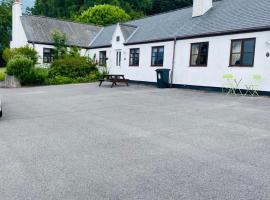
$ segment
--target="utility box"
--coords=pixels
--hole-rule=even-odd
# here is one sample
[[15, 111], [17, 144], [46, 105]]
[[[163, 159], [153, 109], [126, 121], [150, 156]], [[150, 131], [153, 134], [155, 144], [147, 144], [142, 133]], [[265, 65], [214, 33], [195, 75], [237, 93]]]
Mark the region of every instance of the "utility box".
[[170, 73], [170, 69], [158, 69], [156, 70], [157, 76], [157, 87], [160, 88], [169, 88], [169, 81]]

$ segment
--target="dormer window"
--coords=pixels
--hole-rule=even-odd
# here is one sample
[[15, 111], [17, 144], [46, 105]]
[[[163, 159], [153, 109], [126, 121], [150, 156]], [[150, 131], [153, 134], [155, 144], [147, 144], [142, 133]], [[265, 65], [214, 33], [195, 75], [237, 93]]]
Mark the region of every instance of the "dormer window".
[[117, 42], [121, 41], [120, 40], [120, 36], [117, 36], [116, 39]]

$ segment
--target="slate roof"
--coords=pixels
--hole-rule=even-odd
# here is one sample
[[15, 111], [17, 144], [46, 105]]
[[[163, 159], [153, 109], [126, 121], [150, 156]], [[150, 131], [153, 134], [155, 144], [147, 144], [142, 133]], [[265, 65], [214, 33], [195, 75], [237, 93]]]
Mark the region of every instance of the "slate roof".
[[[214, 2], [213, 7], [207, 13], [202, 16], [193, 18], [192, 15], [192, 7], [190, 7], [174, 11], [127, 22], [121, 25], [131, 25], [139, 27], [132, 36], [126, 43], [128, 44], [167, 39], [176, 37], [181, 38], [192, 36], [200, 36], [215, 33], [221, 33], [240, 30], [257, 29], [265, 27], [270, 28], [270, 0], [223, 0]], [[102, 33], [96, 39], [93, 44], [96, 48], [102, 40], [102, 46], [109, 45], [112, 39], [113, 26], [104, 28]]]
[[89, 47], [90, 42], [91, 42], [102, 28], [102, 27], [95, 26], [86, 24], [78, 23], [51, 18], [39, 16], [34, 16], [24, 15], [21, 17], [21, 21], [26, 34], [26, 36], [29, 42], [32, 42], [44, 44], [53, 44], [51, 37], [51, 32], [54, 30], [58, 30], [64, 33], [66, 33], [67, 37], [67, 45], [83, 47]]
[[90, 45], [90, 47], [94, 48], [97, 47], [109, 46], [111, 45], [112, 37], [116, 28], [116, 25], [111, 25], [113, 26], [108, 26], [103, 28], [94, 40]]
[[131, 25], [127, 24], [120, 24], [120, 27], [125, 40], [129, 39], [130, 36], [135, 32], [138, 27], [136, 26]]

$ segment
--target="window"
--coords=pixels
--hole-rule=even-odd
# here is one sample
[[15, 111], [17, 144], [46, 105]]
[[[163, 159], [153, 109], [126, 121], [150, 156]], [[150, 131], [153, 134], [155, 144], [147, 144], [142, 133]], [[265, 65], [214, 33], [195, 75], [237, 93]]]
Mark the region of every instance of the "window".
[[195, 43], [191, 44], [191, 51], [190, 66], [207, 66], [208, 56], [209, 43], [207, 42], [203, 42], [205, 43]]
[[117, 42], [121, 41], [120, 40], [120, 36], [117, 36], [116, 39]]
[[122, 51], [118, 50], [116, 52], [116, 66], [120, 67], [121, 65], [121, 52]]
[[43, 51], [43, 63], [52, 63], [53, 61], [54, 49], [48, 48], [44, 48]]
[[134, 49], [130, 49], [130, 56], [129, 65], [132, 66], [139, 66], [139, 63], [140, 49], [138, 48]]
[[106, 51], [100, 51], [99, 54], [99, 66], [106, 66]]
[[244, 39], [232, 40], [231, 45], [231, 51], [230, 62], [230, 66], [253, 66], [254, 62], [255, 46], [256, 39], [254, 38], [250, 38], [252, 39]]
[[163, 66], [164, 56], [164, 46], [159, 46], [161, 47], [152, 47], [152, 57], [151, 66]]

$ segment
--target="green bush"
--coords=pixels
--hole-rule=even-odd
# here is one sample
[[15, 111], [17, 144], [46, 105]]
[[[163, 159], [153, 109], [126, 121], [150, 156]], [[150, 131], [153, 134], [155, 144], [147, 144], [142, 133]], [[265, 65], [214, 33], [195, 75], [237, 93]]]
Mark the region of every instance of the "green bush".
[[73, 84], [80, 83], [86, 83], [93, 82], [97, 81], [100, 77], [101, 76], [99, 72], [97, 71], [96, 71], [84, 77], [83, 77], [72, 78], [63, 76], [58, 76], [51, 78], [48, 79], [47, 84], [59, 85], [62, 84], [68, 84], [75, 83]]
[[31, 75], [31, 70], [33, 69], [34, 65], [32, 60], [26, 57], [21, 55], [16, 55], [18, 56], [15, 56], [11, 59], [9, 61], [7, 65], [7, 71], [6, 71], [8, 75], [12, 75], [16, 77], [20, 80], [21, 84], [26, 84], [29, 79], [30, 73]]
[[9, 60], [18, 55], [22, 55], [32, 60], [34, 65], [37, 64], [38, 59], [38, 55], [36, 51], [32, 48], [28, 46], [26, 46], [24, 47], [11, 49], [7, 48], [3, 51], [3, 56], [2, 56], [6, 63], [10, 62], [9, 61]]
[[95, 64], [87, 58], [83, 57], [66, 57], [62, 59], [55, 60], [52, 64], [49, 71], [49, 77], [52, 78], [56, 77], [57, 76], [68, 77], [74, 79], [78, 78], [79, 77], [85, 77], [94, 72], [98, 71]]
[[5, 69], [3, 68], [2, 70], [0, 67], [0, 81], [4, 81], [5, 79]]
[[29, 73], [26, 77], [25, 84], [28, 85], [42, 85], [47, 84], [48, 73], [48, 69], [44, 68], [32, 68]]
[[55, 77], [48, 79], [48, 84], [53, 85], [68, 84], [75, 83], [75, 82], [72, 78], [61, 76], [55, 76]]
[[130, 20], [131, 18], [124, 10], [119, 7], [111, 5], [106, 4], [104, 5], [97, 5], [88, 9], [84, 11], [78, 16], [76, 17], [77, 21], [86, 23], [90, 23], [98, 25], [106, 26], [107, 25], [115, 24], [119, 22], [124, 22]]
[[42, 85], [46, 83], [48, 75], [48, 71], [47, 69], [39, 68], [34, 68], [33, 61], [26, 57], [21, 55], [17, 55], [10, 60], [7, 65], [7, 73], [8, 75], [12, 75], [18, 78], [20, 81], [22, 85]]

